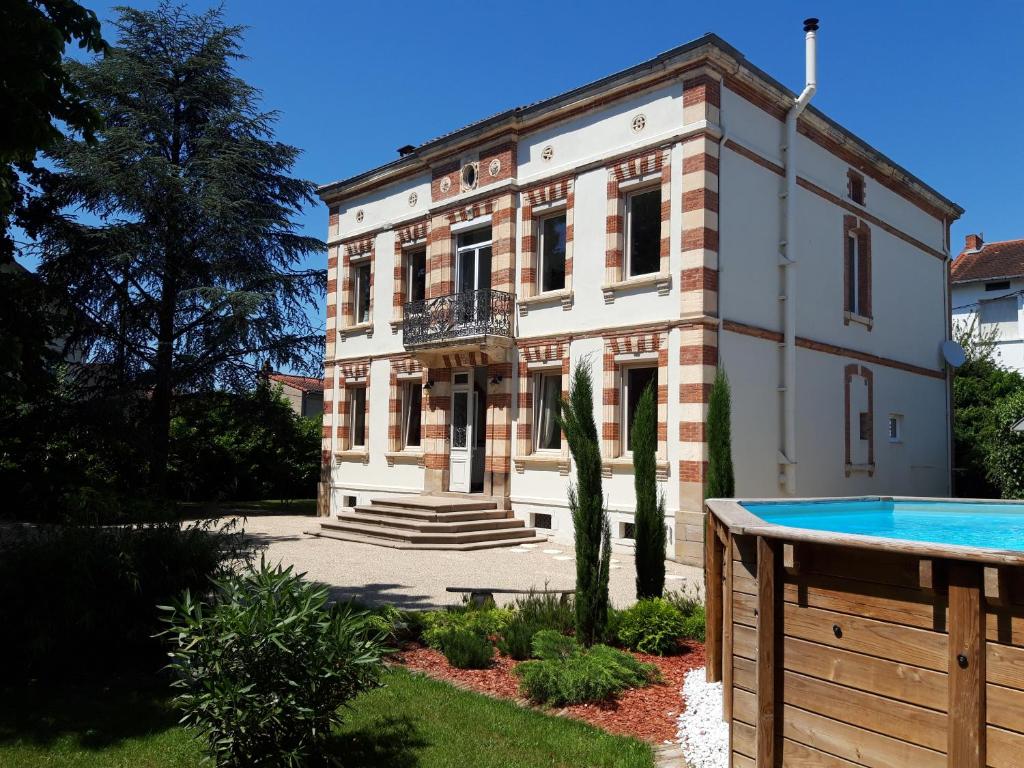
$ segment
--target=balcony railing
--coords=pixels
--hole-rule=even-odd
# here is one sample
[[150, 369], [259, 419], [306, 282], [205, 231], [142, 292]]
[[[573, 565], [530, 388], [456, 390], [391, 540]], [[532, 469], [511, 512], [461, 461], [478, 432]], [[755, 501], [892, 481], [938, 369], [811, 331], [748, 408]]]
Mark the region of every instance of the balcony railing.
[[425, 345], [436, 345], [473, 337], [493, 336], [512, 337], [515, 299], [515, 294], [489, 289], [462, 292], [420, 301], [405, 303], [404, 308], [403, 331], [403, 342], [406, 347]]

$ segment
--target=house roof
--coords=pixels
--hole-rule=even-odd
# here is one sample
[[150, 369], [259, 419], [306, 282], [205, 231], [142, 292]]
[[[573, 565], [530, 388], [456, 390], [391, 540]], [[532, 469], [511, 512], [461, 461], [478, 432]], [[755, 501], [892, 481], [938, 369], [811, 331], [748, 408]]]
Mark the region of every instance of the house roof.
[[[354, 176], [319, 186], [318, 193], [323, 201], [332, 202], [402, 178], [410, 173], [420, 172], [472, 143], [493, 141], [498, 134], [525, 134], [540, 120], [627, 88], [639, 81], [646, 81], [672, 70], [683, 70], [703, 58], [711, 60], [732, 76], [761, 89], [768, 100], [788, 104], [798, 95], [749, 61], [743, 54], [716, 34], [708, 33], [631, 67], [551, 97], [505, 110], [419, 144], [392, 161]], [[813, 106], [809, 104], [801, 119], [813, 119], [824, 131], [837, 137], [841, 143], [861, 155], [865, 161], [878, 167], [883, 175], [906, 181], [921, 196], [956, 220], [963, 213], [963, 209]]]
[[963, 283], [986, 280], [1011, 278], [1024, 276], [1024, 239], [985, 243], [979, 250], [961, 252], [951, 265], [952, 282]]
[[323, 392], [324, 388], [323, 379], [283, 374], [279, 373], [271, 373], [268, 378], [272, 381], [286, 385], [307, 393], [318, 392]]

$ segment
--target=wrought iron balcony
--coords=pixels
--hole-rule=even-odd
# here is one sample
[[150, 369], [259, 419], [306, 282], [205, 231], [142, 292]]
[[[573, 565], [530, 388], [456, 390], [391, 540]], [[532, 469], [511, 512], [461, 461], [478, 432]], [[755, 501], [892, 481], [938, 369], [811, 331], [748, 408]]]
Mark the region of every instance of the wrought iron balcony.
[[510, 339], [513, 335], [515, 294], [487, 289], [451, 294], [421, 301], [409, 302], [404, 305], [403, 342], [406, 347], [438, 346], [491, 336]]

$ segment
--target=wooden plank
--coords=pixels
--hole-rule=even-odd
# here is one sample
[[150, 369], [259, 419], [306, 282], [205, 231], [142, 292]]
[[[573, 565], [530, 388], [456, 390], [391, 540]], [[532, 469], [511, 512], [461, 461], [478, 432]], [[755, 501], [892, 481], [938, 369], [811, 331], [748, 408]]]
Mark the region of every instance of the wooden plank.
[[948, 565], [949, 616], [948, 669], [949, 726], [948, 733], [948, 751], [950, 763], [958, 768], [983, 768], [986, 764], [985, 657], [985, 623], [983, 609], [983, 573], [980, 565], [967, 562], [955, 561]]
[[785, 703], [849, 725], [883, 734], [902, 741], [939, 751], [945, 750], [947, 742], [947, 716], [943, 713], [890, 699], [792, 672], [786, 672], [783, 685]]
[[756, 663], [748, 659], [736, 656], [734, 659], [734, 687], [746, 690], [751, 692], [755, 692], [756, 684]]
[[756, 695], [752, 692], [736, 689], [734, 693], [733, 724], [740, 722], [748, 725], [754, 727], [757, 717], [757, 710]]
[[756, 768], [754, 760], [748, 757], [738, 753], [733, 753], [732, 758], [732, 768]]
[[926, 629], [945, 631], [946, 623], [946, 604], [944, 596], [925, 593], [920, 590], [895, 587], [811, 574], [792, 579], [786, 584], [784, 599], [789, 602], [805, 606], [833, 610]]
[[986, 732], [987, 765], [991, 768], [1020, 768], [1024, 754], [1024, 735], [995, 727], [988, 726]]
[[[734, 629], [733, 614], [733, 602], [732, 579], [734, 561], [728, 557], [725, 561], [722, 647], [722, 663], [723, 667], [722, 682], [723, 695], [722, 716], [724, 721], [729, 722], [731, 718], [733, 678], [733, 633]], [[731, 548], [731, 541], [726, 541], [726, 552]]]
[[734, 622], [743, 626], [756, 627], [757, 596], [743, 593], [734, 592], [732, 596], [732, 613]]
[[732, 750], [748, 757], [753, 757], [755, 748], [756, 737], [754, 727], [745, 723], [736, 721], [733, 725], [732, 734]]
[[986, 688], [987, 723], [1024, 734], [1024, 691], [988, 684]]
[[872, 768], [950, 768], [943, 753], [833, 720], [790, 705], [785, 705], [783, 709], [783, 734], [785, 738]]
[[733, 640], [734, 646], [734, 655], [740, 657], [752, 660], [756, 660], [757, 645], [756, 630], [752, 627], [748, 627], [737, 624], [734, 628]]
[[748, 571], [746, 565], [737, 560], [731, 560], [733, 568], [733, 591], [752, 595], [756, 595], [757, 591], [757, 587], [755, 575]]
[[733, 535], [732, 538], [733, 547], [731, 555], [733, 559], [748, 565], [752, 567], [752, 573], [756, 573], [757, 553], [757, 542], [756, 537], [741, 535]]
[[787, 637], [784, 642], [785, 669], [856, 689], [943, 712], [947, 706], [947, 677], [945, 673], [874, 657]]
[[757, 642], [757, 688], [756, 763], [760, 768], [770, 768], [776, 764], [776, 722], [775, 718], [776, 702], [781, 693], [778, 683], [780, 676], [777, 661], [781, 662], [777, 652], [779, 633], [776, 622], [778, 618], [778, 607], [781, 603], [781, 562], [779, 542], [759, 537], [757, 543], [758, 567], [757, 571], [758, 589]]
[[706, 665], [706, 682], [717, 682], [722, 680], [723, 589], [723, 566], [724, 548], [717, 534], [718, 522], [713, 514], [707, 514], [705, 532], [705, 571], [706, 639], [705, 643]]
[[1024, 606], [1013, 604], [1004, 605], [997, 601], [989, 601], [986, 606], [986, 638], [991, 641], [1015, 645], [1024, 645]]
[[945, 672], [947, 667], [947, 638], [945, 634], [814, 608], [806, 608], [791, 604], [785, 604], [785, 633], [789, 636], [912, 665]]
[[990, 642], [986, 643], [986, 676], [988, 682], [1016, 689], [1024, 689], [1024, 648]]
[[860, 768], [863, 764], [849, 761], [796, 742], [790, 739], [782, 739], [782, 766], [798, 766], [802, 768]]
[[879, 583], [894, 586], [918, 589], [920, 584], [919, 557], [900, 551], [854, 549], [838, 546], [805, 544], [801, 549], [801, 573], [813, 573], [871, 583]]

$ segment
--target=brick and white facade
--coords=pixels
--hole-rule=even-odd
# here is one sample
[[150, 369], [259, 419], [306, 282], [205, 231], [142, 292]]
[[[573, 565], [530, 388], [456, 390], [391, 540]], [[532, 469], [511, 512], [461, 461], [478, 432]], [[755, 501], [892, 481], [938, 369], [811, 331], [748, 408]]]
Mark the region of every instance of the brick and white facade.
[[[628, 547], [633, 505], [633, 477], [627, 435], [632, 388], [655, 382], [658, 407], [658, 480], [666, 498], [671, 557], [699, 562], [707, 456], [706, 405], [716, 368], [723, 365], [732, 382], [734, 455], [738, 494], [756, 496], [785, 495], [780, 481], [782, 326], [780, 250], [784, 117], [793, 95], [716, 36], [709, 35], [616, 75], [538, 104], [500, 114], [407, 151], [397, 161], [319, 190], [329, 210], [328, 297], [321, 513], [391, 495], [455, 492], [464, 471], [471, 487], [564, 542], [573, 536], [565, 495], [572, 478], [572, 458], [545, 418], [555, 392], [566, 393], [572, 366], [587, 358], [592, 366], [607, 499], [615, 545]], [[948, 334], [948, 231], [962, 210], [812, 108], [798, 127], [796, 229], [800, 242], [797, 301], [797, 492], [799, 496], [867, 494], [946, 495], [950, 492], [948, 375], [939, 352]], [[409, 260], [425, 250], [424, 301], [411, 305]], [[421, 388], [419, 445], [406, 445], [410, 387]], [[353, 446], [352, 389], [365, 386], [363, 446]], [[355, 263], [370, 286], [369, 321], [357, 317]], [[429, 315], [438, 335], [417, 337], [408, 329]], [[888, 418], [899, 416], [900, 440], [888, 440]], [[479, 328], [510, 307], [506, 326]], [[463, 428], [475, 418], [476, 436]], [[512, 305], [493, 303], [510, 294]]]

